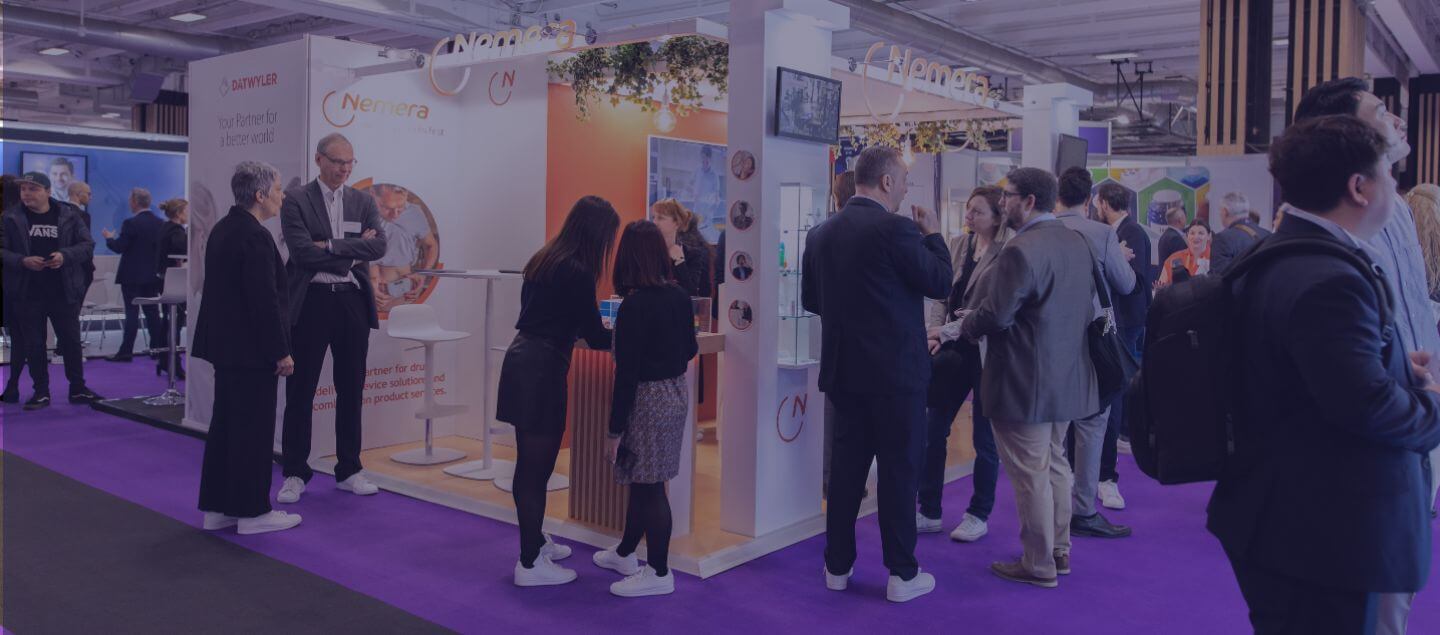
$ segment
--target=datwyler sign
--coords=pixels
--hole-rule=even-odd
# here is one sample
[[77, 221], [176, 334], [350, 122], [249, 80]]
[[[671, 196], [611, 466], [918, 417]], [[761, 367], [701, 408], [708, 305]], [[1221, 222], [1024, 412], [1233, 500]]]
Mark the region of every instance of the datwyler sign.
[[900, 85], [901, 95], [892, 112], [884, 119], [874, 108], [868, 88], [868, 68], [875, 64], [874, 58], [885, 46], [885, 42], [877, 42], [868, 49], [864, 60], [866, 68], [861, 73], [862, 86], [865, 102], [872, 116], [878, 120], [887, 119], [894, 121], [898, 116], [904, 102], [905, 95], [914, 90], [922, 83], [929, 83], [933, 89], [925, 92], [937, 93], [962, 101], [970, 101], [960, 98], [969, 93], [988, 99], [990, 91], [989, 77], [959, 67], [951, 68], [915, 55], [912, 49], [901, 50], [899, 46], [891, 46], [888, 60], [885, 64], [885, 82]]
[[[540, 52], [553, 52], [569, 50], [574, 46], [577, 26], [573, 19], [559, 22], [552, 22], [544, 26], [532, 26], [522, 31], [518, 28], [492, 33], [481, 33], [459, 34], [441, 39], [436, 44], [427, 62], [430, 84], [437, 94], [448, 96], [458, 95], [465, 87], [470, 79], [470, 68], [464, 68], [459, 84], [449, 88], [442, 86], [436, 75], [437, 62], [441, 59], [468, 53], [472, 60], [485, 61], [524, 54]], [[442, 56], [442, 50], [450, 47], [449, 53]]]

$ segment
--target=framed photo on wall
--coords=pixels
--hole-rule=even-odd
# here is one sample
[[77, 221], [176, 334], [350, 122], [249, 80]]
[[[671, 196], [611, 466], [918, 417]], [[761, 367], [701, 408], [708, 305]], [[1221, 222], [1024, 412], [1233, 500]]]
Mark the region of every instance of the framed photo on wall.
[[835, 145], [839, 143], [841, 85], [840, 81], [779, 66], [777, 70], [777, 82], [775, 118], [775, 135]]

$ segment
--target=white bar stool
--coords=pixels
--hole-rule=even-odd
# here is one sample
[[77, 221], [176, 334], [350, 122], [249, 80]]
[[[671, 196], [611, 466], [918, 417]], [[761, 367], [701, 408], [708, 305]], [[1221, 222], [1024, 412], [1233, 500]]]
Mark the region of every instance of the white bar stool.
[[408, 465], [433, 465], [451, 462], [464, 458], [466, 454], [460, 450], [433, 447], [433, 419], [455, 416], [468, 412], [468, 406], [440, 404], [436, 403], [434, 397], [435, 356], [434, 347], [437, 342], [457, 341], [471, 336], [466, 332], [445, 330], [440, 327], [433, 306], [421, 304], [395, 306], [390, 309], [387, 324], [387, 334], [391, 337], [419, 342], [425, 349], [425, 403], [415, 417], [425, 421], [424, 448], [400, 452], [390, 456], [391, 460]]
[[170, 369], [166, 391], [160, 395], [144, 400], [144, 404], [154, 406], [168, 406], [183, 405], [186, 397], [176, 389], [176, 375], [178, 374], [177, 353], [180, 349], [176, 307], [187, 302], [188, 269], [180, 267], [166, 269], [162, 292], [160, 296], [149, 298], [135, 298], [132, 303], [137, 306], [152, 305], [160, 305], [167, 312], [169, 327], [169, 344], [165, 351]]

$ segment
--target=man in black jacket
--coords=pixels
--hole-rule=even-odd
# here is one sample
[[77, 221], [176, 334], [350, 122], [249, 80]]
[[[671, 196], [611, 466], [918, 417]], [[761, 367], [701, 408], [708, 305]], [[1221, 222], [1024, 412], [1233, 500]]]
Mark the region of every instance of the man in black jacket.
[[1210, 275], [1222, 275], [1228, 270], [1232, 263], [1271, 232], [1262, 228], [1250, 218], [1252, 213], [1250, 203], [1244, 195], [1237, 192], [1230, 192], [1222, 198], [1222, 219], [1227, 228], [1215, 235], [1211, 246]]
[[[164, 223], [150, 208], [152, 200], [150, 192], [143, 188], [133, 188], [129, 200], [129, 205], [133, 216], [122, 223], [119, 235], [109, 229], [102, 230], [108, 248], [121, 256], [115, 279], [121, 287], [125, 313], [124, 334], [119, 350], [107, 359], [117, 362], [131, 362], [142, 308], [133, 303], [135, 298], [159, 296], [161, 282], [156, 271], [156, 252], [159, 234]], [[152, 348], [160, 348], [166, 345], [158, 307], [154, 305], [145, 305], [143, 309]]]
[[[1392, 296], [1377, 264], [1365, 271], [1331, 254], [1307, 253], [1284, 257], [1245, 276], [1236, 292], [1237, 322], [1248, 325], [1231, 345], [1245, 352], [1235, 370], [1237, 454], [1218, 483], [1210, 503], [1208, 528], [1219, 539], [1233, 567], [1257, 633], [1373, 633], [1380, 595], [1415, 591], [1424, 586], [1431, 557], [1429, 484], [1434, 475], [1426, 453], [1440, 444], [1440, 391], [1426, 369], [1429, 352], [1407, 353], [1395, 334]], [[1361, 243], [1378, 235], [1392, 213], [1395, 184], [1385, 160], [1387, 139], [1357, 117], [1343, 115], [1307, 120], [1292, 126], [1271, 148], [1271, 171], [1294, 205], [1282, 227], [1263, 249], [1293, 239], [1327, 240], [1372, 263]], [[1334, 523], [1337, 508], [1349, 519], [1342, 528]]]
[[86, 386], [78, 321], [79, 309], [86, 292], [83, 265], [93, 258], [94, 245], [78, 214], [50, 195], [50, 182], [46, 175], [34, 171], [17, 179], [22, 203], [3, 213], [3, 283], [5, 296], [15, 299], [14, 310], [19, 329], [12, 329], [16, 349], [23, 349], [34, 386], [34, 396], [23, 406], [28, 411], [50, 406], [48, 359], [46, 355], [47, 321], [54, 329], [64, 364], [71, 403], [89, 403], [102, 399]]
[[841, 212], [818, 225], [809, 234], [803, 259], [803, 308], [822, 317], [822, 351], [819, 385], [836, 407], [827, 516], [826, 583], [832, 591], [846, 588], [856, 555], [854, 526], [872, 458], [878, 461], [879, 517], [885, 566], [891, 571], [886, 598], [900, 603], [934, 590], [934, 577], [921, 571], [914, 555], [917, 532], [914, 509], [925, 438], [926, 393], [931, 367], [924, 321], [924, 298], [941, 299], [948, 295], [952, 280], [951, 260], [932, 211], [912, 206], [913, 220], [894, 213], [906, 196], [908, 171], [897, 150], [871, 146], [861, 153], [856, 166], [857, 193]]
[[[1099, 186], [1096, 196], [1096, 206], [1104, 221], [1115, 228], [1119, 239], [1132, 253], [1129, 263], [1136, 277], [1136, 287], [1129, 293], [1116, 295], [1113, 299], [1115, 316], [1121, 343], [1137, 360], [1141, 359], [1148, 311], [1153, 295], [1152, 289], [1158, 275], [1157, 268], [1151, 262], [1152, 245], [1150, 236], [1129, 213], [1130, 192], [1116, 182], [1106, 182]], [[1101, 458], [1100, 484], [1098, 488], [1103, 506], [1110, 509], [1124, 509], [1126, 504], [1118, 489], [1117, 446], [1120, 439], [1126, 437], [1124, 426], [1124, 400], [1122, 395], [1113, 402]]]

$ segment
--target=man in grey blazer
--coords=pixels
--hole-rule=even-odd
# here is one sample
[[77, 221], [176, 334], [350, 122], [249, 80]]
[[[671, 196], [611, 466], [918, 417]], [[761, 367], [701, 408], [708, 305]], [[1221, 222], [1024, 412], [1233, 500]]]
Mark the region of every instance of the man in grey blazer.
[[1016, 491], [1024, 552], [1020, 562], [994, 562], [992, 572], [1005, 579], [1045, 587], [1057, 587], [1057, 574], [1069, 574], [1072, 475], [1062, 447], [1070, 421], [1093, 414], [1100, 409], [1097, 384], [1085, 334], [1094, 313], [1090, 247], [1085, 239], [1058, 220], [1052, 212], [1058, 192], [1055, 176], [1037, 168], [1020, 168], [1010, 173], [1001, 203], [1008, 222], [1019, 231], [1002, 249], [978, 307], [962, 319], [961, 332], [970, 339], [988, 337], [988, 349], [981, 379], [981, 397], [992, 423], [1002, 463]]
[[[1107, 224], [1089, 219], [1086, 214], [1091, 197], [1093, 182], [1088, 169], [1072, 167], [1059, 177], [1058, 199], [1062, 209], [1055, 215], [1065, 226], [1085, 237], [1112, 299], [1133, 292], [1136, 285], [1136, 276], [1128, 261], [1135, 253], [1121, 244], [1114, 229]], [[1074, 471], [1073, 510], [1071, 532], [1076, 535], [1105, 538], [1119, 538], [1131, 535], [1130, 527], [1110, 523], [1096, 508], [1095, 501], [1100, 481], [1101, 461], [1111, 409], [1107, 402], [1097, 412], [1074, 420], [1069, 464]], [[1102, 308], [1097, 295], [1094, 301], [1094, 317], [1102, 316]]]
[[378, 328], [378, 317], [367, 264], [384, 256], [387, 242], [373, 197], [345, 186], [356, 162], [352, 144], [338, 132], [326, 136], [318, 142], [315, 160], [321, 174], [313, 182], [287, 191], [281, 211], [282, 234], [289, 251], [288, 273], [291, 338], [296, 370], [287, 380], [282, 439], [284, 484], [276, 500], [281, 503], [297, 503], [313, 473], [308, 463], [311, 448], [313, 403], [327, 349], [333, 357], [332, 373], [336, 397], [335, 417], [338, 463], [334, 471], [339, 489], [361, 495], [375, 494], [379, 489], [361, 473], [361, 408], [370, 330]]

